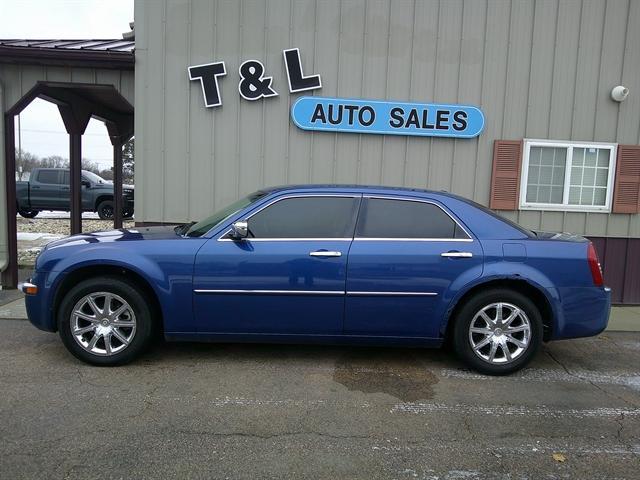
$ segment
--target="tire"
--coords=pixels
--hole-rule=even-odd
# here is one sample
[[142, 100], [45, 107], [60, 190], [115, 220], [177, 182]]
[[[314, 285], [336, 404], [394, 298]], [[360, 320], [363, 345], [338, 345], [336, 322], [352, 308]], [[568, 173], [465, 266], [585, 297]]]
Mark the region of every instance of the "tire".
[[18, 210], [18, 212], [23, 218], [27, 218], [30, 219], [34, 218], [38, 215], [39, 211], [37, 210]]
[[98, 205], [96, 210], [101, 220], [112, 220], [114, 217], [114, 204], [112, 200], [102, 200]]
[[[543, 329], [541, 314], [533, 302], [524, 295], [512, 290], [501, 288], [478, 293], [466, 301], [454, 318], [453, 338], [454, 348], [458, 356], [470, 367], [482, 373], [492, 375], [505, 375], [521, 369], [533, 358], [542, 343]], [[509, 324], [498, 324], [498, 304], [502, 305], [502, 321], [506, 321], [513, 316]], [[473, 325], [474, 331], [470, 331]]]
[[[57, 313], [57, 321], [59, 334], [66, 348], [77, 358], [89, 364], [101, 366], [113, 366], [126, 364], [138, 357], [150, 344], [155, 330], [153, 320], [151, 307], [145, 300], [144, 293], [131, 281], [114, 276], [103, 276], [89, 279], [81, 282], [70, 290], [61, 301]], [[106, 318], [102, 316], [108, 294], [111, 298], [109, 310], [115, 313], [122, 311], [117, 317]], [[81, 315], [73, 314], [79, 311]]]
[[131, 210], [124, 210], [123, 213], [123, 218], [132, 218], [134, 214], [135, 213]]

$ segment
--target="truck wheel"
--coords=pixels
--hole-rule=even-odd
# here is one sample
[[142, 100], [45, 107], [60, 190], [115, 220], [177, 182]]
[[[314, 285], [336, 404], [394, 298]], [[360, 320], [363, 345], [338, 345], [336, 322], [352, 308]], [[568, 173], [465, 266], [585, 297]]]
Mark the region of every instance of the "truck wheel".
[[35, 210], [18, 210], [18, 213], [24, 218], [30, 218], [28, 219], [34, 218], [38, 215], [39, 211]]
[[114, 205], [112, 200], [105, 200], [100, 202], [97, 208], [97, 212], [101, 220], [110, 220], [114, 218]]
[[134, 212], [131, 210], [124, 210], [123, 213], [123, 217], [125, 218], [129, 218], [133, 217]]
[[87, 363], [104, 366], [122, 365], [135, 359], [148, 347], [153, 336], [154, 328], [151, 309], [143, 293], [133, 282], [115, 276], [103, 276], [93, 278], [80, 282], [63, 297], [57, 312], [57, 319], [59, 334], [65, 346], [74, 356]]
[[462, 360], [472, 368], [484, 374], [495, 375], [509, 374], [522, 368], [531, 360], [541, 345], [543, 334], [543, 327], [541, 315], [535, 304], [527, 297], [515, 291], [501, 288], [478, 293], [465, 302], [456, 316], [453, 333], [455, 351]]

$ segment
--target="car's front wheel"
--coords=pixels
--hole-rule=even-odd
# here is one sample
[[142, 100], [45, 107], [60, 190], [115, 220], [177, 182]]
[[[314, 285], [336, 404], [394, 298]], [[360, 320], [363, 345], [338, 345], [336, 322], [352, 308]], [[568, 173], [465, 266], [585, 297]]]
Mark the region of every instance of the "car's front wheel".
[[98, 204], [96, 211], [97, 211], [98, 215], [101, 220], [109, 220], [113, 219], [114, 215], [114, 204], [112, 200], [104, 200]]
[[37, 210], [18, 210], [18, 213], [24, 218], [30, 219], [34, 218], [38, 215], [39, 211]]
[[506, 289], [494, 289], [474, 295], [464, 304], [456, 315], [453, 333], [456, 353], [471, 367], [485, 374], [500, 375], [511, 373], [525, 366], [533, 357], [541, 345], [543, 332], [541, 315], [538, 309], [530, 299], [518, 292]]
[[105, 366], [120, 365], [132, 361], [149, 345], [152, 335], [153, 327], [151, 310], [139, 288], [133, 282], [117, 277], [106, 276], [89, 279], [81, 282], [70, 290], [61, 301], [58, 311], [58, 325], [59, 333], [67, 349], [76, 357], [88, 363]]

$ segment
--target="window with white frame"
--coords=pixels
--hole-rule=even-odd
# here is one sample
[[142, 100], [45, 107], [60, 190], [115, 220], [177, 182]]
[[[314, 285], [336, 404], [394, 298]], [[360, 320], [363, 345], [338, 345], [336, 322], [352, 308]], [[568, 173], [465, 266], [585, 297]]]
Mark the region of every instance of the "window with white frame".
[[612, 194], [616, 144], [541, 141], [533, 140], [525, 140], [520, 195], [520, 209], [537, 209], [585, 211], [610, 211]]

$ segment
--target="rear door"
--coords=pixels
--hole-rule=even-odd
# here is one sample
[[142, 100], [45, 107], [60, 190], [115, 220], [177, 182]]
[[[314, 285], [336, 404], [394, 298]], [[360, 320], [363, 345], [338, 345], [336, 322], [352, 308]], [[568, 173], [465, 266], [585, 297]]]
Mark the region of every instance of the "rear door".
[[353, 195], [299, 195], [279, 197], [248, 217], [249, 238], [237, 241], [224, 234], [207, 242], [198, 253], [195, 264], [194, 287], [194, 306], [199, 331], [209, 333], [243, 334], [314, 335], [342, 335], [343, 329], [347, 256], [352, 240], [361, 194]]
[[438, 338], [443, 312], [450, 300], [450, 288], [457, 282], [465, 282], [480, 275], [482, 270], [483, 256], [479, 242], [437, 201], [387, 196], [365, 197], [360, 210], [354, 241], [349, 254], [345, 316], [345, 335], [360, 335]]
[[36, 179], [30, 179], [31, 208], [36, 209], [55, 210], [62, 207], [61, 189], [63, 180], [62, 175], [63, 169], [41, 169], [37, 171]]

